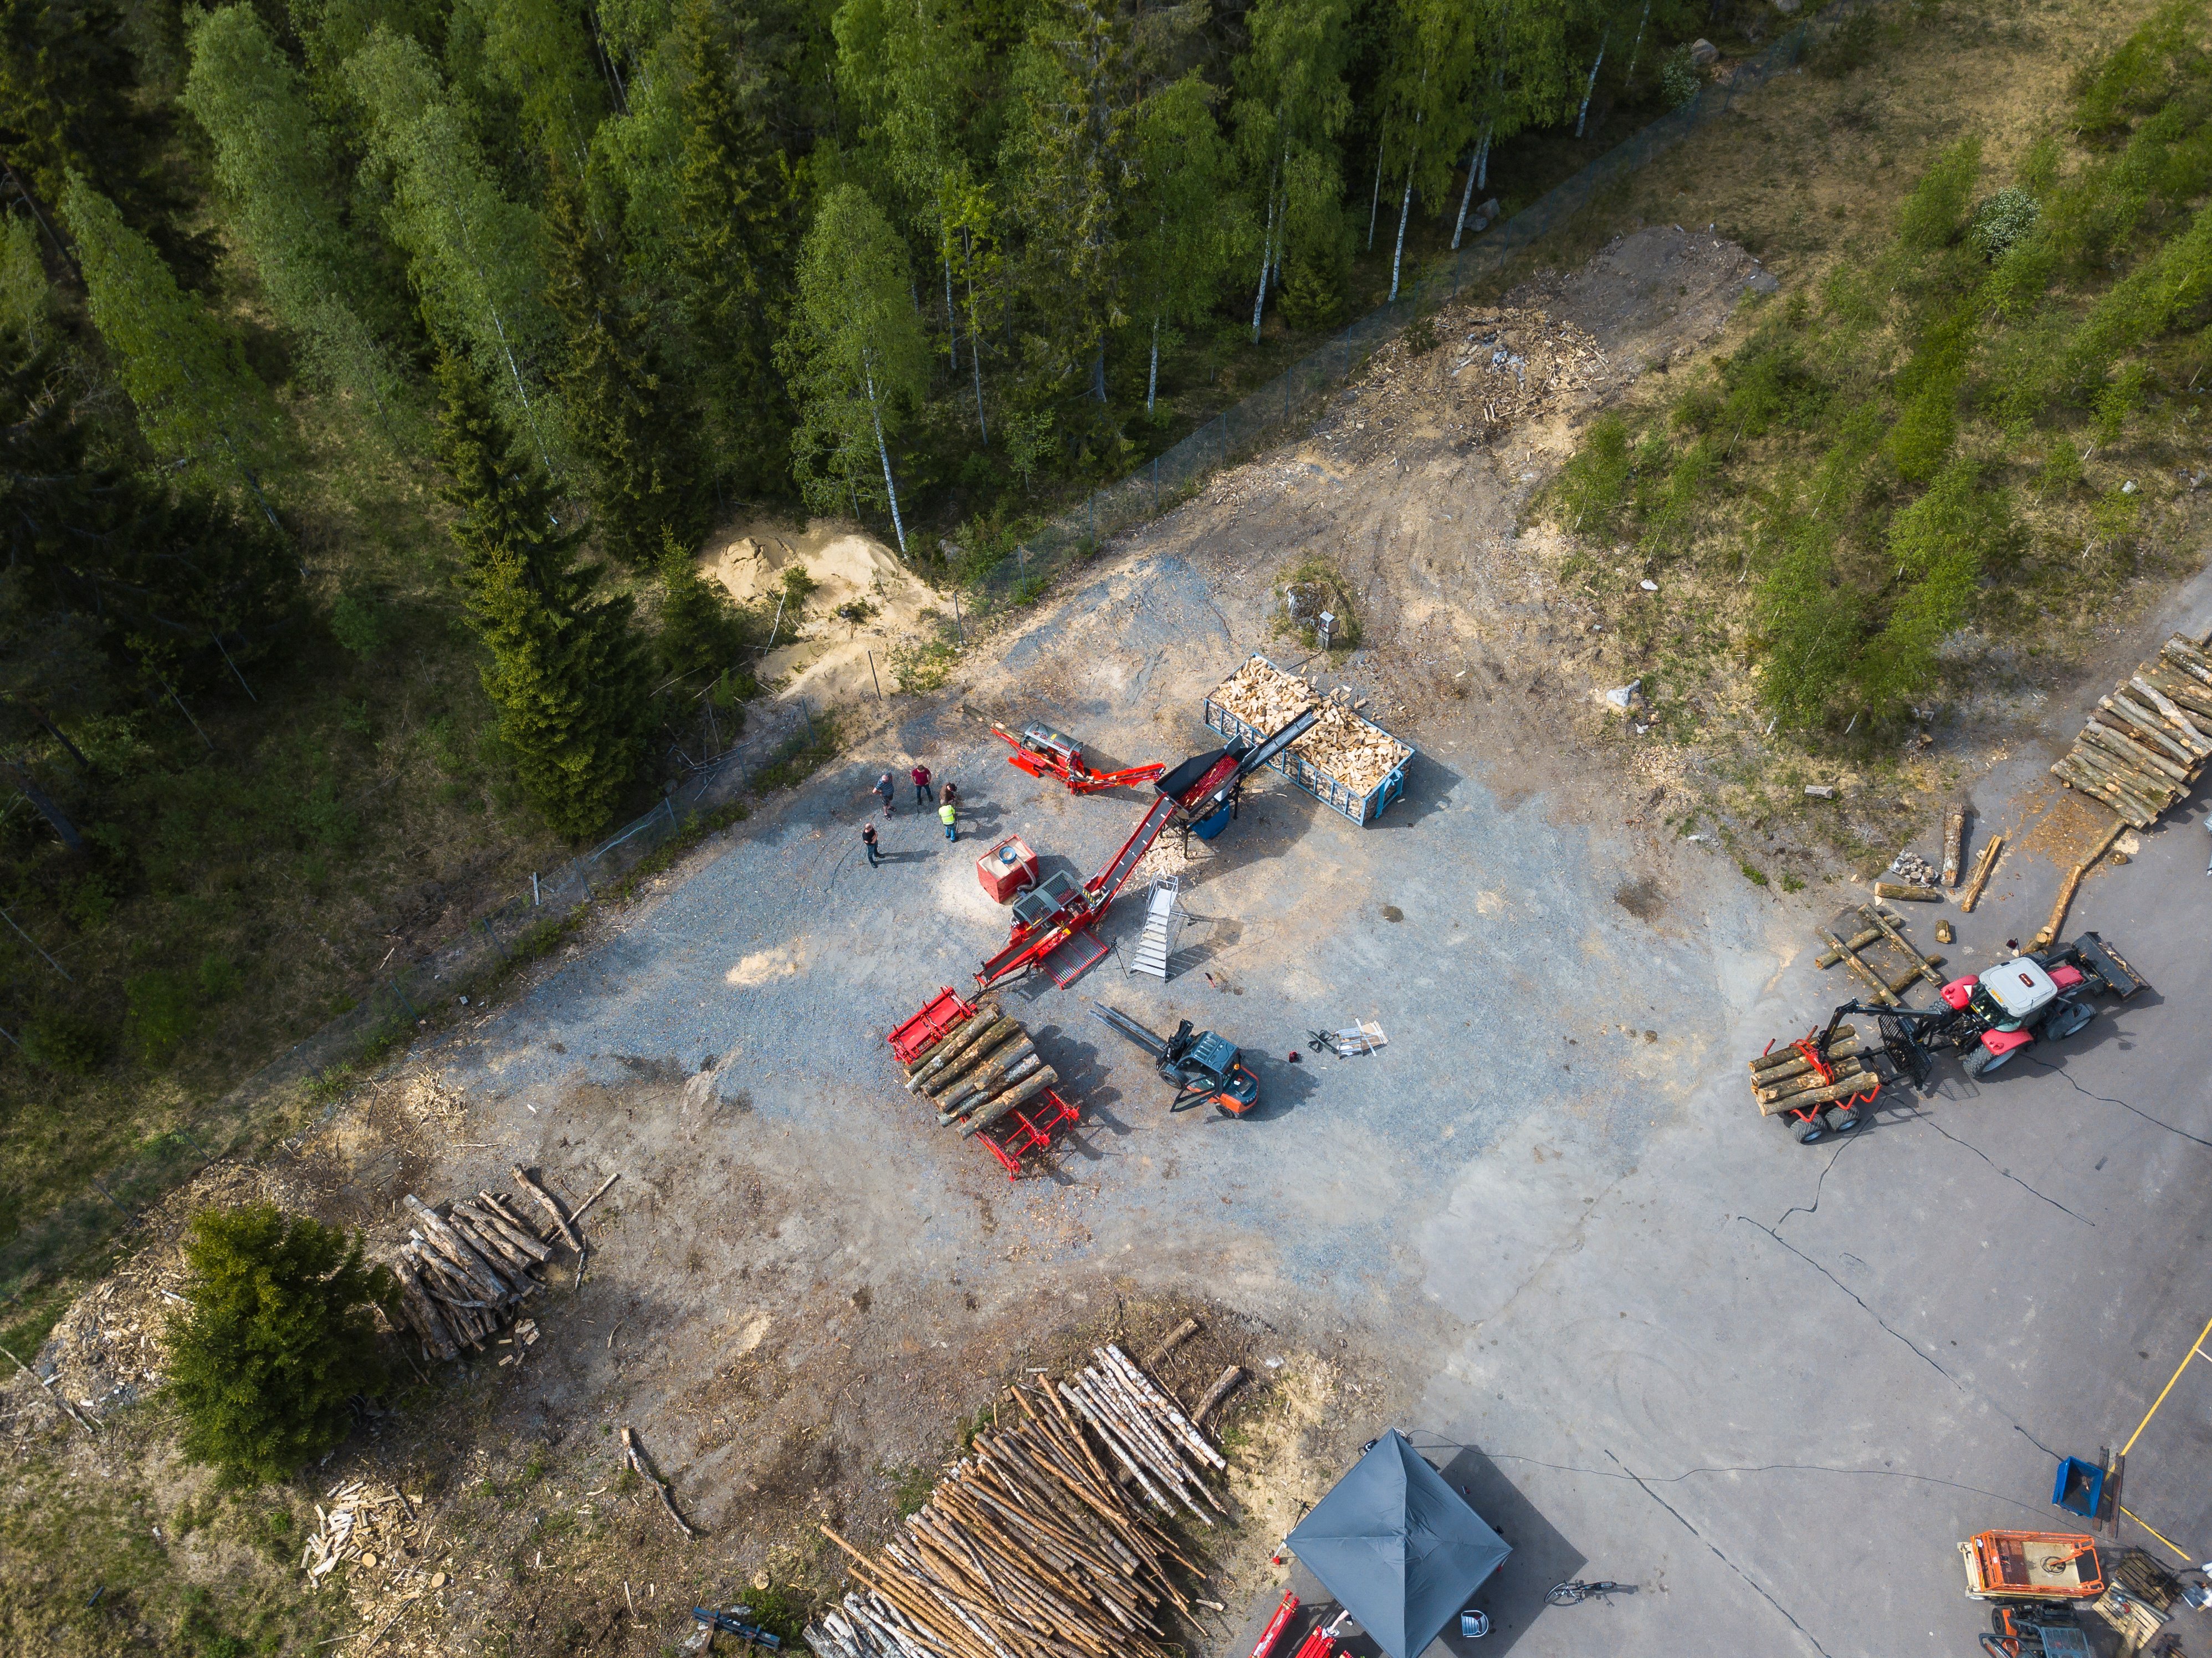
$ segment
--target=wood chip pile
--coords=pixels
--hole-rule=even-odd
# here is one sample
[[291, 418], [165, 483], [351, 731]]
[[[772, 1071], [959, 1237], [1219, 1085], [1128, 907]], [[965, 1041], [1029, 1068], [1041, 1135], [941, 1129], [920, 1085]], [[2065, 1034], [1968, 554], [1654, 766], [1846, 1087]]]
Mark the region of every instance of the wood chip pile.
[[1593, 337], [1567, 321], [1553, 321], [1545, 313], [1505, 309], [1467, 319], [1462, 337], [1446, 344], [1449, 356], [1444, 370], [1462, 405], [1479, 405], [1482, 420], [1488, 425], [1506, 424], [1540, 411], [1559, 392], [1587, 389], [1599, 385], [1608, 370], [1607, 360]]
[[2149, 829], [2163, 811], [2186, 797], [2212, 753], [2212, 657], [2205, 653], [2212, 632], [2202, 640], [2177, 634], [2111, 695], [2102, 699], [2070, 752], [2050, 769], [2069, 786], [2102, 801], [2136, 829]]
[[1265, 736], [1278, 731], [1308, 708], [1322, 706], [1318, 724], [1291, 745], [1291, 752], [1361, 795], [1376, 787], [1413, 755], [1411, 748], [1358, 714], [1350, 689], [1341, 687], [1325, 695], [1308, 680], [1255, 655], [1211, 694], [1211, 699]]
[[1171, 1564], [1198, 1575], [1166, 1527], [1167, 1518], [1186, 1512], [1207, 1525], [1226, 1510], [1205, 1476], [1225, 1462], [1167, 1394], [1116, 1346], [1105, 1347], [1079, 1376], [1009, 1389], [1023, 1420], [982, 1432], [898, 1537], [868, 1556], [824, 1526], [822, 1532], [849, 1556], [854, 1590], [805, 1631], [818, 1658], [1166, 1658], [1184, 1649], [1162, 1625], [1166, 1603], [1189, 1617], [1192, 1605], [1171, 1576]]
[[908, 1090], [935, 1104], [940, 1127], [959, 1122], [963, 1136], [971, 1136], [1054, 1086], [1060, 1079], [1055, 1069], [1045, 1063], [1020, 1020], [1004, 1013], [997, 1001], [987, 999], [978, 1004], [973, 1015], [920, 1054], [907, 1068]]
[[[402, 1317], [435, 1358], [454, 1357], [463, 1345], [479, 1350], [514, 1317], [524, 1300], [544, 1285], [532, 1273], [551, 1260], [561, 1241], [549, 1242], [523, 1218], [518, 1199], [481, 1191], [475, 1200], [459, 1199], [431, 1209], [410, 1193], [404, 1199], [412, 1226], [409, 1239], [386, 1261], [400, 1284]], [[550, 1206], [550, 1197], [533, 1185], [533, 1194]], [[521, 1346], [501, 1362], [520, 1361]], [[524, 1345], [535, 1338], [534, 1322]], [[563, 1232], [567, 1224], [555, 1209]]]

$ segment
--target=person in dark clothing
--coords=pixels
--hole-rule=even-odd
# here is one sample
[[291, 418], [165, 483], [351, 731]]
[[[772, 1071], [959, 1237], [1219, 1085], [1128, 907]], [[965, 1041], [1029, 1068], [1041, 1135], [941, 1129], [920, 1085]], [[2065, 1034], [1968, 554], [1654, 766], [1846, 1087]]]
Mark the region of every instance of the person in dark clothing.
[[882, 861], [879, 850], [878, 832], [872, 822], [864, 825], [861, 836], [871, 867], [874, 867]]
[[895, 788], [890, 772], [887, 771], [881, 774], [872, 791], [883, 802], [884, 817], [891, 817]]
[[948, 780], [941, 786], [941, 796], [944, 802], [949, 804], [957, 804], [957, 786]]
[[915, 804], [917, 807], [926, 803], [933, 802], [932, 789], [932, 774], [927, 765], [918, 764], [909, 773], [915, 792]]

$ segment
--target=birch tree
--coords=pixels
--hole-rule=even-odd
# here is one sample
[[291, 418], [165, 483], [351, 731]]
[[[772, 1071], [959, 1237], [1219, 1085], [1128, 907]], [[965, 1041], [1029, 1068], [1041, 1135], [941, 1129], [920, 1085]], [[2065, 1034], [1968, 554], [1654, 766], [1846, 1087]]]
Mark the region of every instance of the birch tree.
[[1241, 216], [1235, 211], [1235, 163], [1212, 113], [1212, 90], [1194, 73], [1151, 97], [1144, 106], [1135, 143], [1142, 178], [1133, 210], [1133, 301], [1150, 335], [1146, 406], [1148, 415], [1155, 409], [1162, 331], [1198, 321], [1208, 312], [1240, 245]]
[[903, 416], [927, 394], [930, 349], [913, 301], [906, 247], [873, 201], [857, 185], [843, 183], [826, 194], [799, 252], [796, 302], [788, 331], [779, 343], [776, 355], [799, 408], [799, 425], [793, 438], [793, 467], [810, 507], [832, 511], [847, 498], [877, 499], [866, 461], [876, 462], [900, 551], [907, 550], [889, 443]]
[[349, 84], [368, 114], [373, 156], [392, 172], [393, 197], [387, 216], [395, 239], [406, 252], [426, 313], [439, 332], [464, 342], [482, 374], [503, 388], [547, 471], [557, 471], [550, 444], [562, 427], [542, 379], [557, 334], [557, 324], [544, 298], [546, 284], [543, 227], [534, 211], [507, 197], [422, 46], [379, 24], [345, 66]]
[[181, 101], [209, 136], [234, 244], [258, 271], [272, 310], [297, 336], [313, 378], [356, 402], [395, 446], [421, 436], [410, 388], [387, 343], [364, 320], [359, 251], [339, 215], [339, 177], [327, 133], [310, 100], [303, 77], [276, 47], [253, 8], [240, 3], [198, 15], [189, 25], [190, 67]]
[[1270, 277], [1283, 264], [1284, 250], [1299, 233], [1322, 234], [1337, 218], [1343, 189], [1339, 137], [1350, 117], [1351, 101], [1345, 78], [1348, 52], [1349, 0], [1259, 0], [1247, 16], [1252, 45], [1233, 67], [1236, 97], [1231, 113], [1246, 176], [1255, 187], [1261, 255], [1252, 310], [1252, 337], [1259, 338]]
[[278, 414], [265, 388], [246, 363], [237, 337], [223, 328], [199, 299], [183, 291], [152, 244], [126, 226], [113, 204], [72, 172], [64, 186], [60, 211], [76, 246], [92, 319], [112, 355], [146, 442], [161, 460], [235, 479], [249, 491], [272, 527], [277, 525], [261, 477], [280, 443]]
[[1449, 183], [1453, 161], [1473, 126], [1468, 95], [1478, 68], [1481, 35], [1476, 16], [1459, 0], [1402, 0], [1393, 61], [1386, 76], [1389, 93], [1386, 154], [1395, 148], [1404, 177], [1398, 226], [1394, 246], [1389, 301], [1395, 302], [1401, 284], [1405, 235], [1414, 192], [1440, 196]]

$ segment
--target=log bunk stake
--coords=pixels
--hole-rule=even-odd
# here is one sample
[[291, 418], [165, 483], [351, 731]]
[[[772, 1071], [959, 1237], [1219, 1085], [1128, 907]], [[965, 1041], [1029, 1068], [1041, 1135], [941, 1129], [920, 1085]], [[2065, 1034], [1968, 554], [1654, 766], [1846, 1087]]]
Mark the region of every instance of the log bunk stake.
[[1167, 1526], [1184, 1513], [1207, 1525], [1228, 1510], [1206, 1477], [1226, 1461], [1165, 1393], [1115, 1345], [1092, 1350], [1092, 1364], [1055, 1384], [1045, 1378], [1007, 1390], [1021, 1419], [983, 1431], [894, 1539], [870, 1555], [825, 1524], [817, 1529], [848, 1557], [852, 1588], [805, 1630], [806, 1643], [822, 1658], [1168, 1658], [1182, 1651], [1162, 1616], [1170, 1605], [1188, 1619], [1198, 1600], [1177, 1580], [1200, 1575]]

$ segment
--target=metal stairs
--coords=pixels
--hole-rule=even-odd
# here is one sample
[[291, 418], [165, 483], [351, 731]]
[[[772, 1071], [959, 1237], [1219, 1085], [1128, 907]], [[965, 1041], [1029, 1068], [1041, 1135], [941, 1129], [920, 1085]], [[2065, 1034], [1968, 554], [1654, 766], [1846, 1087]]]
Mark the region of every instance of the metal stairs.
[[1170, 977], [1169, 964], [1174, 948], [1176, 933], [1183, 917], [1178, 904], [1180, 877], [1170, 875], [1155, 878], [1149, 886], [1143, 931], [1126, 969], [1129, 973], [1145, 973], [1165, 981]]

